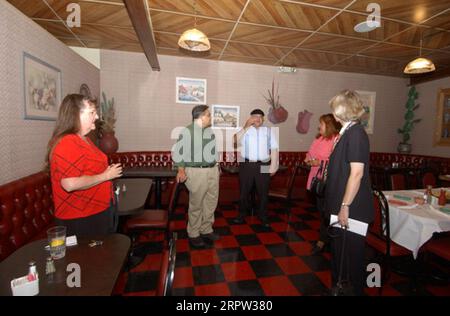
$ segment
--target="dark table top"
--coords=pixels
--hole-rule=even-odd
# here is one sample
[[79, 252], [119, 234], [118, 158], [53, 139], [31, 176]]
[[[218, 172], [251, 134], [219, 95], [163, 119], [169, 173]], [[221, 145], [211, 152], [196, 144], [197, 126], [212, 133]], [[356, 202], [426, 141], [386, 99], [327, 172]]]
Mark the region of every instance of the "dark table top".
[[[143, 211], [146, 200], [149, 192], [152, 185], [152, 181], [148, 178], [138, 179], [129, 178], [131, 179], [117, 179], [114, 181], [114, 185], [120, 188], [119, 196], [117, 198], [117, 212], [118, 216], [133, 215]], [[124, 184], [126, 189], [124, 192]]]
[[171, 167], [159, 166], [151, 166], [147, 167], [143, 167], [125, 168], [123, 172], [123, 177], [126, 178], [166, 178], [175, 177], [177, 173], [177, 170]]
[[[231, 174], [235, 174], [239, 173], [239, 166], [221, 166], [221, 169], [226, 172]], [[280, 165], [278, 169], [278, 172], [280, 172], [284, 171], [288, 169], [288, 167], [283, 165]]]
[[[49, 255], [49, 251], [44, 248], [49, 242], [45, 239], [32, 242], [20, 248], [7, 258], [0, 263], [0, 296], [11, 296], [12, 294], [10, 283], [12, 279], [27, 275], [28, 271], [28, 264], [31, 260], [36, 262], [37, 269], [39, 276], [39, 296], [110, 296], [113, 290], [118, 276], [127, 257], [130, 245], [130, 240], [127, 236], [119, 234], [113, 234], [106, 236], [94, 238], [96, 240], [102, 240], [103, 244], [92, 248], [87, 245], [91, 239], [78, 239], [78, 245], [66, 248], [66, 254], [64, 258], [58, 260], [54, 260], [56, 271], [50, 278], [45, 273], [46, 259]], [[66, 272], [67, 266], [71, 263], [75, 263], [79, 265], [81, 270], [81, 287], [77, 288], [75, 287], [71, 288], [67, 286], [66, 280], [72, 271]]]

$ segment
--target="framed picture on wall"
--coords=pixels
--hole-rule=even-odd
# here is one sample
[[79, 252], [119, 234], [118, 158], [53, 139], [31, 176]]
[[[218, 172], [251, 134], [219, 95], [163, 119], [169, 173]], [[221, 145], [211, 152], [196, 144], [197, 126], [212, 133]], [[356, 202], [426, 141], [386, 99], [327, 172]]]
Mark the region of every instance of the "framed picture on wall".
[[373, 134], [374, 128], [375, 107], [376, 97], [376, 92], [366, 91], [356, 91], [359, 95], [363, 103], [364, 108], [366, 113], [361, 117], [361, 123], [365, 128], [367, 134]]
[[200, 79], [177, 77], [176, 79], [176, 103], [189, 104], [206, 104], [207, 100], [207, 79]]
[[62, 85], [61, 78], [61, 71], [57, 68], [29, 54], [24, 52], [23, 57], [23, 72], [24, 106], [25, 119], [46, 120], [56, 120], [61, 100], [62, 91], [61, 90]]
[[212, 123], [212, 128], [223, 129], [237, 129], [239, 126], [239, 120], [240, 108], [239, 106], [217, 105], [212, 105], [211, 117]]

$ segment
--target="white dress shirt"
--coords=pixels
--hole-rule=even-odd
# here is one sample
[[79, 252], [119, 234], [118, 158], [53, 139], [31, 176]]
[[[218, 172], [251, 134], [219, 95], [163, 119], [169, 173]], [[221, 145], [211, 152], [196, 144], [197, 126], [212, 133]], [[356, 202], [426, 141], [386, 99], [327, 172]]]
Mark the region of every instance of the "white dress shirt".
[[270, 150], [278, 150], [278, 145], [277, 136], [274, 129], [266, 126], [262, 126], [258, 128], [251, 126], [244, 135], [241, 140], [241, 155], [242, 157], [251, 161], [266, 161], [270, 160]]

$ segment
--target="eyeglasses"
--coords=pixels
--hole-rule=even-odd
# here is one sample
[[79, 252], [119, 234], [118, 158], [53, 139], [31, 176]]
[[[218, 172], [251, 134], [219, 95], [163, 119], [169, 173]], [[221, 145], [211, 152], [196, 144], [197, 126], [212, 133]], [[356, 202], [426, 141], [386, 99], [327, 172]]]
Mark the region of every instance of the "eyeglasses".
[[88, 114], [93, 116], [97, 115], [97, 111], [95, 109], [93, 110], [88, 109], [80, 111], [83, 112], [88, 112]]

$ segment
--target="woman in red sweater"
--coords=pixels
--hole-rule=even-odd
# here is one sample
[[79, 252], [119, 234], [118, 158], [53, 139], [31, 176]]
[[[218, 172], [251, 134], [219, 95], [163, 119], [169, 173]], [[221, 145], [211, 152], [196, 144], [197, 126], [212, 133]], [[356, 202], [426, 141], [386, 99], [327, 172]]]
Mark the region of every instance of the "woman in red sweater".
[[47, 160], [49, 164], [55, 210], [54, 213], [57, 225], [66, 226], [68, 235], [87, 236], [108, 234], [114, 231], [114, 218], [112, 180], [122, 175], [122, 168], [120, 164], [108, 165], [108, 159], [86, 135], [95, 128], [95, 122], [98, 118], [95, 103], [79, 94], [66, 95], [61, 105], [52, 138], [49, 142]]

